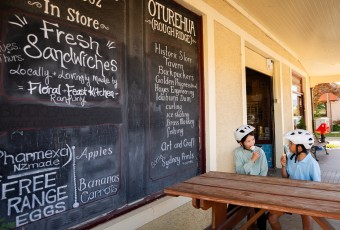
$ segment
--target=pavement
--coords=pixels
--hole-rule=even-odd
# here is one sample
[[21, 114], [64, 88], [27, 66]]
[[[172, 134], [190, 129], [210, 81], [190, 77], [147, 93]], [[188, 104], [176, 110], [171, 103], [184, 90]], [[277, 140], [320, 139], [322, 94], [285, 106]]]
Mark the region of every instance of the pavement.
[[[340, 149], [327, 150], [328, 155], [324, 149], [322, 150], [318, 150], [316, 154], [321, 171], [321, 181], [327, 183], [336, 183], [340, 185]], [[280, 217], [280, 222], [283, 230], [297, 230], [302, 229], [302, 225], [300, 216], [296, 214], [289, 215], [287, 214]], [[329, 223], [336, 229], [340, 229], [340, 220], [328, 219]], [[276, 176], [281, 177], [280, 169], [275, 170], [274, 168], [269, 171], [269, 176]], [[340, 142], [340, 138], [334, 138], [329, 137], [325, 139], [327, 142], [339, 144]], [[315, 221], [313, 230], [323, 230]], [[267, 230], [271, 230], [270, 224], [267, 224]]]

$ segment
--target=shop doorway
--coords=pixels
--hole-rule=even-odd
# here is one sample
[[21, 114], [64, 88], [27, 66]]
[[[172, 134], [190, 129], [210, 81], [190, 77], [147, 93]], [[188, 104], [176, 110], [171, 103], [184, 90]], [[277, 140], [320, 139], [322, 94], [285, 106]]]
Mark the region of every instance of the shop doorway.
[[274, 162], [273, 156], [274, 148], [274, 121], [273, 100], [273, 96], [272, 77], [256, 71], [250, 68], [246, 68], [246, 83], [247, 105], [247, 123], [255, 127], [255, 136], [256, 144], [262, 148], [266, 154], [269, 169], [274, 167], [273, 161]]

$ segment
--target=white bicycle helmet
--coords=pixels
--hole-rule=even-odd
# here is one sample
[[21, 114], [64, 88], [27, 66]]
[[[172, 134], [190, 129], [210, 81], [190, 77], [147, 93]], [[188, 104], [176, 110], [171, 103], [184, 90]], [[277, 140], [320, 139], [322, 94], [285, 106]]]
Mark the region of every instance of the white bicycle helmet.
[[313, 145], [314, 144], [314, 140], [313, 135], [309, 132], [305, 130], [301, 129], [297, 129], [286, 133], [284, 137], [292, 142], [297, 145], [298, 144], [305, 145], [303, 146], [307, 149], [310, 149]]
[[236, 129], [236, 131], [234, 133], [235, 138], [237, 142], [240, 142], [242, 139], [244, 137], [251, 132], [255, 130], [255, 128], [253, 126], [249, 125], [243, 125]]

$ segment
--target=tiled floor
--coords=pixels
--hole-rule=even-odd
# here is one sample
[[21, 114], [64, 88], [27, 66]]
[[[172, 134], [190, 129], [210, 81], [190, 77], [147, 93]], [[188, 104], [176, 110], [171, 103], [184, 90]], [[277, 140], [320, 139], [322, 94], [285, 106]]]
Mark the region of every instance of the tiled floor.
[[[319, 164], [321, 169], [322, 182], [331, 183], [340, 183], [340, 149], [334, 149], [332, 150], [328, 150], [328, 155], [326, 154], [324, 150], [318, 151], [317, 152], [317, 159], [319, 160]], [[329, 141], [336, 140], [335, 138], [329, 140]], [[340, 139], [339, 137], [338, 140]]]

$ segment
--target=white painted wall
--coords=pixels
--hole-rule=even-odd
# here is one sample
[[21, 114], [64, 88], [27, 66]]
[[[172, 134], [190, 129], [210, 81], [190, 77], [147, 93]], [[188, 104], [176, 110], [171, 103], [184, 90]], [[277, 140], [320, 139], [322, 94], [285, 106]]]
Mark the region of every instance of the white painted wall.
[[338, 101], [331, 102], [332, 118], [333, 121], [340, 120], [340, 100]]

